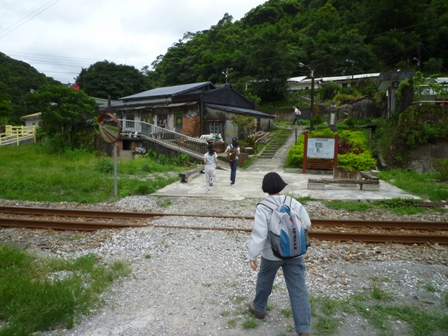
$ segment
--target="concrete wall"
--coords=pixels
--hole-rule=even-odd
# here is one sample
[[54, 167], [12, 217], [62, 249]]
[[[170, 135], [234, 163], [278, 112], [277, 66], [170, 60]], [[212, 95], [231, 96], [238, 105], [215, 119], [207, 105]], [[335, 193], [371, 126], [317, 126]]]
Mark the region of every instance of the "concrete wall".
[[433, 173], [435, 172], [432, 166], [433, 160], [443, 158], [448, 159], [448, 141], [443, 142], [439, 142], [438, 144], [427, 144], [420, 146], [416, 149], [411, 152], [410, 159], [410, 163], [408, 168], [419, 173]]

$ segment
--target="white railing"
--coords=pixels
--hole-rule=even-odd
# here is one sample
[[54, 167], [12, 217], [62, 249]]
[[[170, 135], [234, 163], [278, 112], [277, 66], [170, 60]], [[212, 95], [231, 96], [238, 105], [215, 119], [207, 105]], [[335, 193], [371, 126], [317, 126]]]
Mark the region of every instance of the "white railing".
[[207, 141], [202, 139], [187, 136], [168, 129], [144, 122], [135, 120], [133, 129], [129, 128], [128, 120], [123, 119], [119, 119], [121, 126], [126, 125], [127, 127], [123, 129], [122, 136], [133, 137], [137, 137], [141, 135], [145, 137], [151, 138], [154, 142], [163, 143], [173, 148], [182, 149], [196, 152], [196, 154], [201, 155], [207, 151]]
[[0, 134], [0, 145], [10, 145], [15, 144], [19, 146], [21, 141], [32, 139], [35, 144], [36, 140], [36, 130], [37, 126], [17, 126], [5, 125], [5, 132]]

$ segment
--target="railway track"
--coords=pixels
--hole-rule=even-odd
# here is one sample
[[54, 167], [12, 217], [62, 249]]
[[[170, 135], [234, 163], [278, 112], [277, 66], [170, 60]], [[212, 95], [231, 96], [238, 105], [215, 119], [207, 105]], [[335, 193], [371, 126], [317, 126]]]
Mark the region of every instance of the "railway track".
[[[199, 217], [253, 220], [253, 216], [216, 216], [196, 214], [183, 214], [99, 211], [60, 209], [13, 207], [3, 206], [0, 209], [0, 227], [17, 227], [39, 229], [72, 230], [81, 231], [94, 231], [104, 229], [116, 229], [134, 227], [146, 227], [199, 230], [239, 231], [250, 232], [249, 228], [189, 226], [169, 225], [159, 225], [150, 223], [155, 219], [162, 216], [181, 217]], [[443, 245], [448, 245], [448, 222], [440, 222], [380, 221], [336, 220], [312, 219], [313, 226], [309, 233], [311, 238], [320, 240], [353, 241], [375, 243], [383, 243], [388, 242], [409, 244], [436, 243]]]

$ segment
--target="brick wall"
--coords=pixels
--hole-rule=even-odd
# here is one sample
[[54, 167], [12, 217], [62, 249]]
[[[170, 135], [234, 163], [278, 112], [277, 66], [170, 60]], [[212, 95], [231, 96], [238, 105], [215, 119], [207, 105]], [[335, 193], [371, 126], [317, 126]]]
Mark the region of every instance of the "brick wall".
[[182, 133], [187, 136], [194, 137], [198, 137], [201, 135], [200, 132], [200, 116], [188, 117], [185, 116], [183, 119], [182, 129]]

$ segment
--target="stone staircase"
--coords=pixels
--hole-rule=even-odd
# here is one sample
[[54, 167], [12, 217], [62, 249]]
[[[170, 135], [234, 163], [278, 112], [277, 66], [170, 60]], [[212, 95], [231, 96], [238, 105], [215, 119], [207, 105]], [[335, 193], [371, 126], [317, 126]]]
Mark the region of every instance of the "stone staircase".
[[286, 140], [288, 139], [291, 134], [291, 130], [289, 130], [285, 129], [280, 132], [277, 133], [275, 137], [271, 140], [265, 148], [259, 155], [259, 159], [272, 159], [279, 149], [284, 145]]

